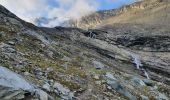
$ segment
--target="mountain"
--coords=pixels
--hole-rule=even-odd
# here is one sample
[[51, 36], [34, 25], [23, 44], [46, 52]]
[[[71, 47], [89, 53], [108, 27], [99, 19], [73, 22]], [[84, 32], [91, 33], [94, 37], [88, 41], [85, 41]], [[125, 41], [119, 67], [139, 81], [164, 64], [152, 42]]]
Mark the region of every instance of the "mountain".
[[169, 15], [170, 9], [169, 0], [141, 0], [143, 1], [136, 2], [132, 4], [124, 6], [118, 9], [116, 9], [104, 11], [97, 12], [90, 15], [86, 16], [81, 19], [77, 21], [72, 21], [70, 22], [70, 26], [81, 28], [87, 28], [85, 29], [92, 28], [98, 28], [102, 26], [108, 25], [112, 25], [118, 23], [128, 23], [145, 24], [153, 25], [155, 24], [166, 25], [164, 24], [169, 25], [170, 18]]
[[[71, 28], [65, 27], [56, 27], [52, 28], [44, 27], [38, 27], [30, 23], [28, 23], [19, 18], [1, 5], [0, 6], [0, 100], [32, 100], [36, 99], [41, 100], [114, 100], [169, 100], [170, 96], [170, 31], [168, 23], [154, 24], [147, 24], [151, 22], [151, 20], [147, 23], [143, 21], [143, 23], [134, 22], [128, 19], [129, 18], [134, 18], [143, 20], [150, 19], [146, 16], [137, 18], [137, 17], [134, 13], [130, 13], [133, 9], [137, 9], [143, 12], [151, 4], [145, 1], [126, 6], [125, 8], [131, 7], [130, 8], [122, 11], [122, 13], [116, 14], [122, 10], [122, 8], [115, 10], [96, 12], [96, 18], [105, 12], [105, 14], [99, 19], [102, 21], [96, 21], [94, 17], [90, 17], [87, 23], [83, 24], [81, 28], [75, 27]], [[160, 6], [164, 5], [164, 0], [156, 1], [152, 0]], [[145, 7], [135, 8], [139, 4], [148, 4], [146, 8]], [[120, 17], [128, 14], [129, 12], [131, 17], [124, 19], [120, 19], [126, 17]], [[95, 27], [87, 30], [86, 29], [90, 25], [89, 23]], [[129, 23], [123, 23], [123, 20], [125, 20]], [[113, 20], [108, 23], [107, 20]], [[88, 19], [84, 17], [84, 21]], [[121, 18], [115, 23], [113, 22]], [[154, 23], [158, 23], [155, 19]], [[167, 10], [169, 6], [169, 1], [168, 3]]]

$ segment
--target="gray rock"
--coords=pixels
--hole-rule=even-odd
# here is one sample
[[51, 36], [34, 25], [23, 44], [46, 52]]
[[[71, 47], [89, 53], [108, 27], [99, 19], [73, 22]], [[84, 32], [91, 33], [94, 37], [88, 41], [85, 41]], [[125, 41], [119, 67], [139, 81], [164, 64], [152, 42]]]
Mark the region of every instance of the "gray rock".
[[54, 88], [54, 92], [62, 98], [62, 99], [67, 100], [72, 100], [74, 96], [74, 93], [70, 91], [70, 90], [59, 83], [55, 82], [57, 83], [54, 83], [53, 88]]
[[[38, 100], [53, 100], [53, 98], [51, 97], [45, 92], [39, 89], [36, 89], [36, 86], [32, 85], [34, 84], [31, 84], [27, 81], [20, 75], [11, 71], [8, 69], [4, 67], [1, 67], [0, 65], [0, 98], [3, 100], [18, 100], [27, 98], [24, 95], [27, 93], [29, 93], [31, 97], [33, 97], [33, 95], [31, 95], [35, 93], [37, 97], [38, 98], [40, 99]], [[45, 86], [43, 87], [48, 89], [46, 84]]]
[[149, 100], [149, 98], [143, 95], [141, 95], [141, 100]]
[[101, 62], [95, 61], [93, 61], [93, 64], [96, 69], [100, 69], [104, 68], [104, 66]]
[[10, 87], [0, 86], [0, 99], [3, 100], [17, 100], [24, 99], [25, 98], [24, 94], [26, 93], [28, 93], [22, 90], [15, 89]]
[[0, 32], [0, 37], [4, 37], [6, 34], [4, 32]]
[[41, 69], [42, 68], [37, 68], [34, 70], [34, 74], [35, 74], [37, 78], [41, 79], [43, 77], [43, 73]]
[[144, 79], [143, 82], [148, 86], [154, 86], [154, 85], [153, 81], [148, 79]]
[[131, 100], [136, 100], [136, 97], [134, 96], [129, 92], [118, 82], [114, 80], [107, 80], [107, 83], [111, 88], [119, 93], [124, 96], [130, 99]]
[[100, 85], [103, 83], [100, 81], [95, 81], [95, 84]]
[[[40, 100], [55, 100], [51, 97], [45, 92], [43, 90], [37, 89], [35, 95], [36, 93], [36, 97], [37, 95], [39, 99]], [[49, 98], [50, 98], [51, 99], [49, 99]]]
[[8, 52], [11, 53], [15, 53], [17, 51], [15, 49], [11, 48], [7, 48]]
[[28, 72], [24, 72], [25, 77], [26, 76], [29, 76], [31, 74]]
[[8, 44], [11, 45], [15, 45], [15, 42], [11, 41], [8, 41]]
[[46, 69], [47, 73], [54, 71], [53, 70], [53, 69], [54, 68], [50, 67]]
[[2, 50], [2, 52], [9, 53], [15, 53], [17, 51], [9, 45], [4, 43], [0, 43], [0, 47]]
[[156, 100], [169, 100], [168, 97], [161, 93], [159, 93], [159, 94], [156, 98]]
[[51, 88], [49, 84], [47, 83], [43, 85], [42, 88], [47, 91], [50, 92], [51, 90]]
[[105, 74], [106, 78], [113, 80], [117, 80], [116, 79], [110, 72], [106, 72], [106, 76]]
[[137, 77], [133, 77], [131, 80], [134, 86], [138, 87], [141, 86], [145, 86], [146, 85], [143, 81], [143, 80]]
[[20, 75], [15, 73], [4, 67], [1, 67], [0, 65], [0, 85], [2, 86], [11, 87], [17, 89], [25, 90], [28, 91], [33, 92], [34, 88], [33, 85], [32, 85], [27, 81]]

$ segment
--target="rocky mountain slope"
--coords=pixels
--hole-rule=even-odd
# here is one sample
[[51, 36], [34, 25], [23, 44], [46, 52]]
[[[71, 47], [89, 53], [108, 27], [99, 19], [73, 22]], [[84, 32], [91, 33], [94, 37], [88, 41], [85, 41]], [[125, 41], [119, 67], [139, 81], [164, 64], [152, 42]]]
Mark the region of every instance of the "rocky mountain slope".
[[127, 5], [122, 7], [118, 9], [116, 9], [104, 11], [97, 12], [87, 16], [82, 17], [82, 19], [75, 21], [70, 21], [69, 25], [73, 27], [84, 28], [88, 29], [89, 28], [98, 28], [107, 25], [112, 25], [118, 23], [129, 23], [142, 24], [147, 25], [145, 24], [153, 25], [157, 24], [162, 25], [169, 25], [170, 17], [169, 18], [170, 10], [170, 1], [168, 0], [142, 0], [129, 5]]
[[101, 27], [97, 29], [86, 30], [75, 28], [71, 28], [57, 27], [53, 28], [37, 27], [20, 19], [16, 16], [0, 5], [0, 99], [5, 100], [33, 100], [37, 99], [42, 100], [130, 100], [169, 100], [170, 96], [170, 52], [169, 54], [170, 46], [170, 31], [168, 27], [151, 26], [149, 27], [142, 24], [131, 23], [110, 25]]

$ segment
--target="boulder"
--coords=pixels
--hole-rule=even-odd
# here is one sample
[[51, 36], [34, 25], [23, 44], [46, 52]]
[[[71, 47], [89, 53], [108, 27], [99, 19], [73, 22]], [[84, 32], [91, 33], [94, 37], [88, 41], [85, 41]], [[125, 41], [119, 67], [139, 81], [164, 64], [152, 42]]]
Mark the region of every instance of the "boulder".
[[53, 86], [54, 90], [54, 92], [62, 98], [62, 99], [67, 100], [72, 100], [74, 96], [74, 93], [72, 92], [67, 88], [62, 85], [62, 84], [55, 82]]
[[141, 86], [145, 86], [146, 85], [143, 81], [143, 80], [137, 77], [133, 77], [131, 80], [134, 86], [138, 87]]
[[50, 92], [51, 90], [51, 88], [49, 84], [47, 83], [43, 85], [42, 88], [47, 91]]
[[95, 61], [93, 61], [93, 64], [96, 69], [100, 69], [104, 68], [104, 66], [101, 62]]
[[4, 67], [0, 66], [0, 85], [2, 86], [14, 88], [19, 90], [19, 89], [28, 91], [33, 92], [34, 88], [34, 86], [23, 78], [21, 75], [15, 73]]
[[117, 80], [116, 79], [110, 72], [106, 72], [106, 76], [105, 74], [106, 78], [113, 80]]
[[147, 79], [143, 79], [143, 82], [148, 86], [154, 86], [154, 84], [152, 80]]
[[20, 100], [25, 98], [25, 94], [28, 92], [22, 90], [16, 89], [11, 87], [1, 86], [0, 84], [0, 99], [3, 100]]
[[131, 100], [136, 100], [136, 97], [134, 96], [124, 88], [125, 87], [118, 82], [114, 80], [107, 80], [107, 84], [114, 90], [124, 96], [130, 99]]

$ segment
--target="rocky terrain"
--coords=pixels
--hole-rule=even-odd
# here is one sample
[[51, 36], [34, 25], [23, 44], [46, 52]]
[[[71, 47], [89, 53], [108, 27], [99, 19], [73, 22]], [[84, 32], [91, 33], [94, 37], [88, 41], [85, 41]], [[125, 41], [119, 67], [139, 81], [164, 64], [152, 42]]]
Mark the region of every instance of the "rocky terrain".
[[[168, 24], [160, 25], [137, 23], [109, 23], [101, 25], [100, 21], [100, 26], [94, 29], [84, 30], [86, 27], [82, 28], [84, 29], [74, 28], [54, 27], [56, 28], [37, 27], [20, 19], [5, 8], [0, 5], [0, 99], [3, 100], [170, 100], [170, 30]], [[101, 17], [105, 20], [108, 20], [108, 17], [115, 13], [111, 13], [105, 18]], [[164, 2], [164, 0], [159, 0], [159, 2]], [[133, 7], [136, 4], [132, 4]]]

